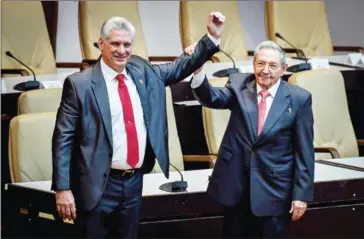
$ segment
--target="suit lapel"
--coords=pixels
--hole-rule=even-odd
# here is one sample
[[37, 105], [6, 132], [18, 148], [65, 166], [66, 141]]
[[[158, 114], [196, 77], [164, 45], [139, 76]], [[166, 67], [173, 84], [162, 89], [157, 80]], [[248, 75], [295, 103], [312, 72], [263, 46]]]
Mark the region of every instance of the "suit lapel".
[[135, 84], [137, 88], [138, 93], [140, 98], [143, 110], [144, 118], [145, 122], [149, 122], [146, 119], [148, 118], [149, 110], [148, 106], [147, 93], [146, 83], [142, 74], [139, 69], [135, 66], [131, 64], [127, 64], [126, 68], [131, 77]]
[[248, 115], [250, 120], [251, 130], [253, 132], [254, 140], [258, 139], [257, 138], [258, 120], [257, 101], [257, 97], [255, 80], [249, 83], [248, 83], [247, 87], [243, 91], [243, 99], [246, 106]]
[[259, 136], [259, 140], [265, 137], [265, 136], [274, 125], [290, 103], [289, 96], [289, 92], [287, 92], [286, 86], [287, 82], [281, 81], [281, 83], [274, 98], [273, 102], [266, 119], [261, 133]]
[[111, 116], [110, 107], [107, 89], [106, 85], [101, 69], [100, 65], [100, 61], [98, 61], [95, 65], [93, 69], [92, 88], [101, 116], [110, 144], [113, 145], [112, 138], [112, 129]]

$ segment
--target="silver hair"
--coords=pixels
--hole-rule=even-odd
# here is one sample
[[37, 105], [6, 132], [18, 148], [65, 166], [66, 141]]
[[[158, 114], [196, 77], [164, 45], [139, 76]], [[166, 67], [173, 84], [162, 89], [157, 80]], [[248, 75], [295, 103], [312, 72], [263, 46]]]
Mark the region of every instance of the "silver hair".
[[283, 66], [286, 62], [286, 55], [283, 49], [276, 43], [272, 41], [264, 41], [260, 43], [259, 43], [257, 47], [255, 48], [254, 55], [254, 61], [256, 57], [260, 50], [265, 49], [272, 49], [278, 51], [280, 54], [280, 59]]
[[130, 33], [132, 37], [132, 39], [134, 39], [135, 31], [133, 24], [126, 19], [122, 17], [112, 17], [110, 18], [104, 22], [101, 28], [101, 38], [105, 41], [113, 30], [122, 30], [126, 31]]

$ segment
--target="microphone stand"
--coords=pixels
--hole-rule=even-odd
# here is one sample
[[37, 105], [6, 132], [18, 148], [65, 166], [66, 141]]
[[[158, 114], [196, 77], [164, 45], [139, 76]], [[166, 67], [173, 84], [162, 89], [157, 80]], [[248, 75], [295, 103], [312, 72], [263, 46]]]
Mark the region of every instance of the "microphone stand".
[[179, 181], [170, 182], [163, 184], [159, 187], [159, 189], [167, 192], [186, 192], [188, 185], [186, 181], [184, 181], [183, 176], [179, 169], [174, 166], [170, 163], [171, 166], [180, 174], [181, 178], [181, 180]]
[[294, 73], [302, 71], [311, 70], [311, 64], [307, 62], [308, 60], [302, 49], [299, 49], [285, 39], [281, 34], [277, 32], [275, 35], [276, 37], [282, 40], [288, 44], [296, 50], [297, 57], [302, 59], [302, 56], [305, 63], [301, 63], [299, 64], [293, 65], [287, 68], [287, 71]]
[[214, 73], [213, 72], [213, 76], [218, 77], [227, 77], [231, 74], [235, 73], [239, 73], [240, 71], [237, 67], [236, 69], [235, 62], [231, 56], [222, 50], [220, 49], [221, 52], [225, 55], [231, 60], [233, 64], [233, 68], [229, 68], [220, 70]]
[[13, 89], [20, 91], [26, 91], [30, 90], [39, 89], [40, 87], [40, 82], [36, 80], [36, 76], [33, 70], [18, 59], [14, 56], [13, 55], [10, 51], [6, 51], [6, 55], [12, 58], [31, 71], [33, 75], [34, 80], [32, 81], [28, 81], [19, 83], [14, 86]]

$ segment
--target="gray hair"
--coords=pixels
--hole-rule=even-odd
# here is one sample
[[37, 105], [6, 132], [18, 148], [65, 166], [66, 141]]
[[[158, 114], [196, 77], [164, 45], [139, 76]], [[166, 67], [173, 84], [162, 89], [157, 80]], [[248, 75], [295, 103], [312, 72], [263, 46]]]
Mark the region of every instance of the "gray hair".
[[272, 41], [264, 41], [260, 43], [259, 43], [257, 47], [255, 48], [254, 55], [254, 61], [256, 57], [256, 56], [260, 50], [265, 49], [272, 49], [278, 51], [280, 54], [280, 59], [283, 66], [286, 62], [286, 55], [283, 49], [276, 43]]
[[111, 31], [116, 30], [122, 30], [126, 31], [130, 33], [133, 39], [134, 39], [135, 31], [133, 24], [126, 19], [122, 17], [112, 17], [110, 18], [104, 22], [101, 28], [101, 38], [104, 40], [106, 40], [111, 32]]

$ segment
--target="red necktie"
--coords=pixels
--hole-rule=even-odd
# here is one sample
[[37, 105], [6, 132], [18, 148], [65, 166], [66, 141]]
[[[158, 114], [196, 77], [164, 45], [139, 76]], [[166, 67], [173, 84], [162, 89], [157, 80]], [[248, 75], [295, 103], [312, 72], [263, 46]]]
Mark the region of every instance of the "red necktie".
[[122, 104], [124, 121], [127, 138], [127, 161], [129, 165], [134, 169], [138, 163], [139, 159], [139, 150], [137, 134], [135, 124], [133, 110], [131, 101], [129, 93], [126, 85], [124, 79], [124, 74], [120, 74], [115, 77], [119, 82], [118, 87], [118, 91], [120, 99]]
[[266, 97], [270, 95], [269, 91], [265, 90], [261, 90], [259, 93], [261, 97], [261, 100], [258, 106], [258, 136], [259, 136], [262, 130], [264, 123], [264, 119], [266, 111]]

